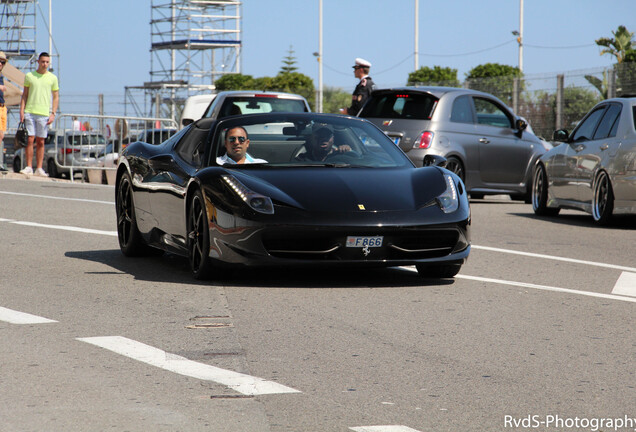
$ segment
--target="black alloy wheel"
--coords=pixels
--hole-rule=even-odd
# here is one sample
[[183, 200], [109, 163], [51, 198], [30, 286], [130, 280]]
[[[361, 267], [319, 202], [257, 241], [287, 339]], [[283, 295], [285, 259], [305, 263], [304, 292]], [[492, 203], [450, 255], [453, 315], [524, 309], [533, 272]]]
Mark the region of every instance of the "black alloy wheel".
[[116, 204], [117, 230], [120, 248], [123, 254], [127, 256], [138, 256], [147, 251], [147, 247], [144, 242], [138, 229], [136, 221], [134, 206], [132, 184], [129, 173], [125, 172], [120, 179], [116, 192]]
[[593, 220], [599, 225], [607, 225], [612, 218], [614, 203], [614, 198], [612, 188], [608, 174], [603, 171], [598, 176], [595, 183], [592, 210]]
[[539, 163], [535, 168], [532, 185], [531, 200], [534, 213], [541, 216], [556, 216], [560, 210], [559, 208], [551, 208], [547, 207], [548, 187], [548, 181], [547, 174], [543, 165]]
[[465, 184], [465, 173], [464, 168], [461, 161], [456, 157], [452, 156], [448, 157], [445, 168], [457, 175]]
[[191, 201], [187, 220], [188, 246], [188, 256], [192, 273], [196, 279], [204, 279], [208, 278], [211, 272], [211, 264], [209, 256], [210, 249], [209, 228], [207, 213], [203, 196], [199, 189], [194, 194]]

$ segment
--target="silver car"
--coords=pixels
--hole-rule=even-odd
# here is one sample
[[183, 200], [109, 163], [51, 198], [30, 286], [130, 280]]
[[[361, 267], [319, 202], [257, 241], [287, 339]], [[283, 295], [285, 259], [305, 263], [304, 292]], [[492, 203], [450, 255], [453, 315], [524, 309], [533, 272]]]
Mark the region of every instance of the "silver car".
[[208, 107], [203, 115], [203, 118], [209, 117], [218, 119], [233, 115], [250, 114], [257, 114], [273, 112], [310, 112], [311, 110], [307, 101], [303, 96], [295, 94], [279, 92], [251, 91], [224, 91], [217, 94]]
[[424, 155], [437, 155], [447, 158], [446, 167], [462, 178], [472, 198], [482, 198], [487, 194], [508, 194], [514, 199], [521, 199], [529, 203], [533, 165], [547, 149], [537, 137], [526, 129], [527, 123], [515, 115], [502, 101], [490, 94], [463, 88], [437, 87], [404, 87], [378, 90], [373, 93], [358, 115], [372, 122], [387, 134], [409, 157], [418, 166], [422, 166]]
[[[72, 168], [75, 173], [82, 173], [88, 164], [90, 164], [99, 153], [102, 152], [106, 145], [106, 139], [101, 133], [93, 131], [78, 131], [74, 130], [62, 131], [53, 131], [51, 130], [45, 142], [45, 152], [43, 160], [43, 167], [50, 177], [60, 177], [64, 174], [69, 176]], [[13, 163], [13, 168], [15, 172], [19, 172], [25, 165], [25, 152], [23, 148], [15, 152]], [[34, 149], [33, 155], [32, 166], [36, 167], [36, 153]]]
[[636, 97], [625, 97], [605, 100], [596, 105], [578, 124], [571, 134], [562, 129], [554, 132], [554, 140], [562, 143], [542, 156], [535, 166], [532, 193], [532, 201], [534, 212], [539, 215], [557, 215], [561, 209], [575, 209], [590, 213], [597, 224], [606, 225], [615, 214], [636, 214]]

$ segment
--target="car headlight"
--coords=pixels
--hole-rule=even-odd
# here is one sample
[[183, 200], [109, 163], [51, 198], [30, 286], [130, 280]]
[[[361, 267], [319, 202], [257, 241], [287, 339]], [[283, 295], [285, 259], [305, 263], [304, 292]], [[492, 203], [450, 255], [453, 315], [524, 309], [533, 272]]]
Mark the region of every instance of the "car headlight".
[[257, 193], [251, 190], [234, 177], [230, 175], [223, 175], [222, 178], [243, 201], [254, 210], [261, 213], [270, 214], [274, 214], [274, 207], [270, 198], [266, 196]]
[[450, 175], [444, 173], [444, 177], [446, 184], [446, 190], [442, 194], [437, 197], [437, 201], [440, 207], [445, 213], [449, 213], [453, 212], [457, 210], [459, 206], [459, 198], [457, 188], [455, 183]]

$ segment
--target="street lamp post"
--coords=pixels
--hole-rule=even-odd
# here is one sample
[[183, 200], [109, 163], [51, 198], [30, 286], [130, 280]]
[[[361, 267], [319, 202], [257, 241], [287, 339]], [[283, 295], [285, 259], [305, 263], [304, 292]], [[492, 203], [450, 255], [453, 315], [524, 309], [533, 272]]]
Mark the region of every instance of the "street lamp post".
[[[323, 63], [322, 59], [323, 55], [323, 1], [319, 0], [319, 50], [317, 54], [317, 58], [319, 65], [319, 85], [317, 107], [317, 112], [322, 113], [323, 111]], [[316, 53], [313, 54], [316, 55]]]
[[519, 47], [518, 61], [518, 65], [520, 72], [523, 72], [523, 4], [524, 0], [520, 0], [520, 5], [519, 26], [519, 30], [512, 31], [513, 35], [517, 36], [517, 40]]

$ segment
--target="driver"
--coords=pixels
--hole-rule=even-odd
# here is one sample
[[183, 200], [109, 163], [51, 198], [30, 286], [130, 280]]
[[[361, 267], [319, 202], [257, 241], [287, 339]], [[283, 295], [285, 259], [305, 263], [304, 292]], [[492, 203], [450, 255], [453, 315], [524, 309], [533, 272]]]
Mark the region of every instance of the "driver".
[[330, 155], [348, 152], [352, 151], [350, 145], [344, 145], [338, 146], [334, 145], [334, 134], [330, 127], [326, 126], [322, 126], [315, 131], [309, 138], [305, 145], [307, 151], [296, 156], [296, 160], [301, 161], [325, 161]]

